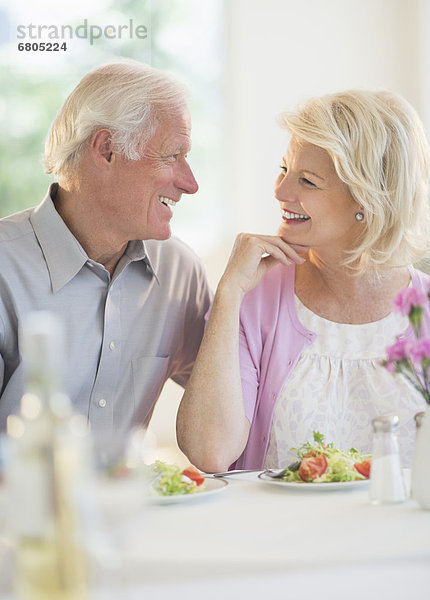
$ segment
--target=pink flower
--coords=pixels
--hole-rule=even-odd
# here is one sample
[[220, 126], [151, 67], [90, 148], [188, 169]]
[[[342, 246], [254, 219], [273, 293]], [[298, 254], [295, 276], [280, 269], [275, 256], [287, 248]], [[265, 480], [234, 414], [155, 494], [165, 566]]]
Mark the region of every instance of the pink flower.
[[407, 287], [399, 292], [394, 299], [394, 306], [395, 310], [405, 316], [409, 315], [413, 307], [421, 305], [426, 303], [427, 297], [425, 293], [413, 287]]
[[385, 366], [386, 369], [391, 373], [395, 373], [396, 367], [395, 363], [393, 362], [387, 362]]
[[424, 359], [430, 359], [430, 338], [422, 338], [415, 341], [410, 342], [410, 346], [408, 350], [411, 358], [414, 362], [419, 363]]
[[430, 283], [425, 285], [425, 292], [413, 287], [409, 287], [400, 291], [394, 299], [394, 310], [407, 317], [414, 333], [414, 340], [400, 340], [396, 337], [396, 342], [386, 349], [388, 358], [380, 362], [390, 373], [400, 374], [411, 382], [415, 389], [421, 393], [426, 402], [430, 405], [430, 337], [422, 337], [422, 321], [423, 311], [429, 308], [430, 294]]
[[409, 351], [411, 342], [407, 340], [398, 340], [391, 346], [387, 348], [387, 358], [389, 363], [395, 361], [400, 361], [409, 358]]

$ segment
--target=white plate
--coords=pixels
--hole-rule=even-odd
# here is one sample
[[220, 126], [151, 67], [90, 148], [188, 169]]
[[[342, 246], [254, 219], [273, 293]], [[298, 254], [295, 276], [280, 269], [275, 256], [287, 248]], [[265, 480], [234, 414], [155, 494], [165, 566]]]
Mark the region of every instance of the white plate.
[[369, 483], [369, 479], [343, 482], [308, 483], [290, 482], [279, 479], [273, 479], [263, 472], [258, 476], [262, 481], [283, 487], [300, 491], [310, 491], [317, 492], [324, 491], [345, 490], [353, 488], [365, 488]]
[[149, 501], [159, 504], [170, 504], [188, 502], [205, 499], [207, 497], [225, 490], [229, 482], [220, 478], [209, 478], [205, 478], [205, 488], [201, 491], [189, 494], [179, 494], [167, 496], [161, 496], [154, 493], [154, 494], [149, 497]]

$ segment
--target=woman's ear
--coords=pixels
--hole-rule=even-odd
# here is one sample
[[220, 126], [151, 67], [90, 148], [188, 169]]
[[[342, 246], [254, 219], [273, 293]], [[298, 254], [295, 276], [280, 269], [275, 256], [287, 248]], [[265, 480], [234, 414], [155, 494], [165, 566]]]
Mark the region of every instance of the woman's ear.
[[100, 169], [108, 166], [108, 163], [111, 163], [114, 155], [112, 144], [112, 135], [109, 129], [98, 129], [93, 135], [90, 141], [90, 152], [94, 161]]

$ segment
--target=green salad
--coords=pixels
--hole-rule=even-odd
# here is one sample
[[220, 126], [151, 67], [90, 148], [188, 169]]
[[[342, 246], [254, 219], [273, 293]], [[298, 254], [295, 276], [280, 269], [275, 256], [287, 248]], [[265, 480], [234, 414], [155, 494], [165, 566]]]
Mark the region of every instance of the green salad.
[[354, 448], [347, 451], [337, 449], [333, 443], [325, 443], [323, 434], [313, 431], [313, 442], [307, 442], [298, 448], [291, 448], [297, 452], [297, 461], [289, 465], [283, 477], [284, 481], [302, 483], [315, 483], [344, 482], [369, 479], [370, 474], [371, 456], [362, 454]]
[[162, 496], [180, 495], [191, 494], [204, 490], [204, 476], [195, 467], [191, 466], [183, 470], [178, 466], [174, 464], [170, 464], [160, 461], [156, 461], [152, 466], [152, 470], [156, 473], [160, 473], [160, 475], [155, 481], [152, 486], [155, 493]]

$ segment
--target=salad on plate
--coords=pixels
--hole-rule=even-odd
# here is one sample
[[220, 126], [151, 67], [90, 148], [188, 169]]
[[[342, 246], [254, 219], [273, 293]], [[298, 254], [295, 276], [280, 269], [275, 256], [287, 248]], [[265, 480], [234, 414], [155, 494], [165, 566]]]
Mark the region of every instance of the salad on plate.
[[205, 490], [206, 485], [204, 476], [195, 466], [190, 466], [183, 470], [178, 466], [174, 464], [169, 464], [161, 461], [157, 461], [152, 465], [152, 469], [155, 474], [159, 474], [152, 485], [152, 489], [156, 495], [162, 496], [185, 495], [197, 493]]
[[347, 451], [337, 449], [333, 443], [325, 443], [323, 434], [313, 431], [313, 442], [306, 442], [297, 449], [291, 449], [297, 451], [297, 460], [287, 468], [282, 478], [282, 481], [300, 483], [324, 483], [357, 481], [370, 479], [371, 455], [363, 454], [354, 448]]

